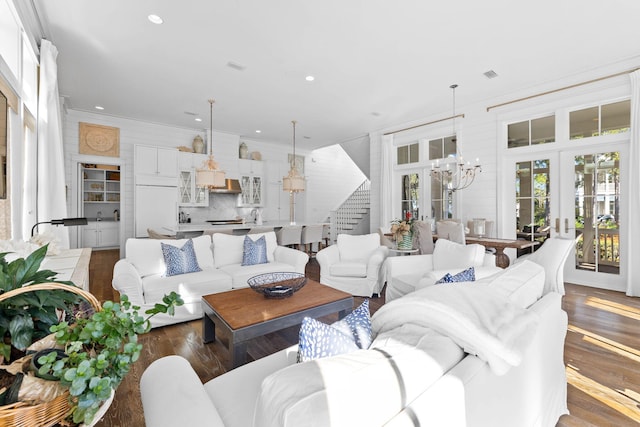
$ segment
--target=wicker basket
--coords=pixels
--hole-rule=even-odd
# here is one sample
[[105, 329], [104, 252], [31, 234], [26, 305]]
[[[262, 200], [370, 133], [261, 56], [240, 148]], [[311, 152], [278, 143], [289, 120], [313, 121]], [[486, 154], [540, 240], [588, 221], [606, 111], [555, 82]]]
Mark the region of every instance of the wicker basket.
[[[36, 405], [29, 405], [19, 402], [10, 405], [0, 406], [0, 427], [43, 427], [52, 426], [60, 422], [70, 414], [71, 408], [69, 402], [69, 394], [66, 392], [51, 401]], [[42, 290], [65, 290], [77, 294], [89, 302], [95, 310], [100, 310], [101, 306], [98, 300], [91, 294], [77, 287], [60, 283], [49, 282], [41, 284], [29, 285], [0, 294], [0, 302], [15, 296], [28, 292]]]

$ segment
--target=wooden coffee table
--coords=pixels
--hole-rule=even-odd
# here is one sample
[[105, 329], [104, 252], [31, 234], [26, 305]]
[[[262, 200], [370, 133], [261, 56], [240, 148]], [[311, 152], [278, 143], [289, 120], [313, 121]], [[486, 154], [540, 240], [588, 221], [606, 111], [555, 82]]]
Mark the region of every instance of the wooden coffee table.
[[338, 312], [340, 319], [353, 310], [353, 299], [352, 295], [324, 285], [309, 279], [304, 287], [288, 298], [278, 299], [267, 298], [248, 287], [204, 296], [202, 300], [203, 315], [203, 338], [205, 343], [215, 341], [217, 327], [220, 335], [226, 335], [228, 339], [228, 347], [230, 352], [232, 369], [247, 362], [247, 344], [249, 340], [302, 323], [303, 317], [317, 318]]

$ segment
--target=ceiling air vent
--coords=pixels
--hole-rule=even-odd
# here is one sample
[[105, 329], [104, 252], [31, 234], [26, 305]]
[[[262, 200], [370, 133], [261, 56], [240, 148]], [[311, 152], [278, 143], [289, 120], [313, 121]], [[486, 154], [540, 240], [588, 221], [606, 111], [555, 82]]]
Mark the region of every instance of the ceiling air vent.
[[232, 63], [231, 61], [227, 63], [227, 66], [238, 71], [242, 71], [246, 69], [246, 67], [240, 64], [233, 62]]
[[486, 78], [491, 79], [498, 77], [498, 75], [494, 70], [490, 70], [482, 74], [486, 77]]

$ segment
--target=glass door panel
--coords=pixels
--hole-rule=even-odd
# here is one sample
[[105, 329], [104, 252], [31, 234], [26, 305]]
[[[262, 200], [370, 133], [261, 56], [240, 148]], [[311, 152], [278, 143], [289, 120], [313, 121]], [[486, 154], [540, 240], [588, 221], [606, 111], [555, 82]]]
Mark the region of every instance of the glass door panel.
[[576, 246], [575, 268], [579, 270], [593, 271], [611, 274], [620, 274], [620, 248], [619, 229], [620, 183], [619, 152], [607, 152], [574, 156], [575, 172], [575, 212]]
[[[550, 237], [551, 227], [551, 182], [550, 169], [551, 159], [545, 159], [531, 160], [516, 162], [515, 167], [515, 198], [516, 232], [517, 238], [532, 241], [537, 241], [541, 244]], [[529, 252], [536, 247], [519, 251], [518, 255]]]
[[402, 219], [406, 219], [408, 214], [410, 214], [411, 218], [420, 219], [420, 177], [418, 173], [412, 173], [401, 176], [401, 209]]

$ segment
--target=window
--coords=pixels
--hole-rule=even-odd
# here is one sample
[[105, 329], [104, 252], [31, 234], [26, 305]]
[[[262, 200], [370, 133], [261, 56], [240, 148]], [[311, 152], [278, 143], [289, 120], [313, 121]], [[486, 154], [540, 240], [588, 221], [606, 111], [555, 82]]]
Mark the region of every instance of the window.
[[419, 143], [415, 143], [411, 144], [397, 147], [397, 164], [401, 165], [419, 162]]
[[435, 139], [429, 141], [429, 160], [439, 159], [446, 158], [450, 156], [455, 156], [457, 150], [455, 134], [451, 136]]
[[555, 142], [555, 115], [513, 123], [508, 125], [508, 148], [514, 148]]
[[570, 139], [580, 139], [589, 137], [620, 133], [629, 131], [630, 127], [630, 99], [624, 101], [607, 104], [570, 112]]
[[550, 159], [540, 159], [531, 161], [516, 162], [515, 179], [516, 207], [515, 205], [517, 236], [522, 239], [542, 241], [548, 237], [548, 230], [550, 223]]

